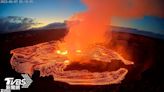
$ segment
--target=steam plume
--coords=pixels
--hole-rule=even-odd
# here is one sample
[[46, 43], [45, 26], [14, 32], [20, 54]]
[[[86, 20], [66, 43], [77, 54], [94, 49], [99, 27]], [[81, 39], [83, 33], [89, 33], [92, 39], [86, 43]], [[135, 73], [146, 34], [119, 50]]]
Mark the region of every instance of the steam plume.
[[164, 13], [163, 13], [162, 9], [164, 9], [164, 0], [82, 0], [83, 3], [87, 6], [87, 10], [83, 12], [78, 13], [74, 15], [69, 19], [72, 20], [78, 20], [76, 23], [68, 22], [67, 25], [70, 26], [69, 32], [67, 36], [64, 38], [65, 42], [65, 48], [71, 52], [78, 49], [83, 49], [92, 44], [99, 43], [103, 43], [107, 41], [107, 39], [105, 36], [106, 32], [110, 29], [109, 27], [112, 16], [117, 16], [127, 18], [140, 18], [144, 16], [153, 16], [164, 17]]

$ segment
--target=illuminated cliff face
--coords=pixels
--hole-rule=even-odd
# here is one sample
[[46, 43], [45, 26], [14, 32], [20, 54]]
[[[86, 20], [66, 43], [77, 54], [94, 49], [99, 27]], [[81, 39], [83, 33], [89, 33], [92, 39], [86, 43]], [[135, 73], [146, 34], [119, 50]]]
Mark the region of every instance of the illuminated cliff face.
[[[95, 45], [88, 48], [88, 52], [86, 53], [82, 53], [82, 51], [78, 50], [76, 51], [77, 55], [83, 54], [83, 58], [79, 58], [81, 60], [73, 61], [66, 55], [70, 52], [64, 51], [59, 51], [58, 46], [59, 42], [51, 41], [52, 42], [48, 42], [26, 47], [20, 48], [15, 49], [11, 51], [11, 55], [12, 53], [13, 55], [10, 62], [12, 66], [13, 69], [20, 73], [27, 73], [31, 75], [33, 74], [34, 70], [39, 70], [42, 77], [43, 76], [47, 76], [51, 75], [53, 76], [55, 81], [60, 81], [65, 82], [72, 85], [96, 85], [115, 84], [119, 83], [126, 77], [124, 76], [128, 73], [128, 69], [119, 66], [119, 69], [110, 71], [107, 71], [110, 69], [106, 69], [103, 71], [99, 72], [99, 68], [103, 68], [106, 66], [102, 63], [107, 63], [109, 64], [114, 61], [117, 60], [121, 61], [124, 65], [131, 65], [134, 63], [133, 62], [125, 60], [124, 58], [117, 53], [112, 50], [108, 49], [101, 45]], [[70, 65], [74, 63], [78, 63], [80, 65], [86, 65], [87, 68], [82, 69], [84, 68], [80, 66], [81, 70], [74, 68], [74, 70], [68, 69], [67, 70], [68, 66], [73, 68], [74, 67]], [[88, 69], [94, 64], [96, 65], [95, 69], [91, 69], [95, 71], [91, 71]], [[93, 62], [96, 61], [95, 63], [90, 63], [88, 62]], [[116, 65], [111, 65], [114, 66], [118, 66]]]

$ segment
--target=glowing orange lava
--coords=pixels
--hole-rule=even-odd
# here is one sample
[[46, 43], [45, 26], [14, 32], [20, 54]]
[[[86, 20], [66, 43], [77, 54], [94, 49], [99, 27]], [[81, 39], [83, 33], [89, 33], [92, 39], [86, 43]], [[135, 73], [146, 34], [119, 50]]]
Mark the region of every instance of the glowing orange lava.
[[[68, 57], [69, 52], [65, 51], [62, 51], [58, 50], [58, 42], [52, 41], [53, 42], [48, 42], [26, 47], [16, 49], [11, 51], [12, 56], [11, 61], [12, 68], [16, 70], [17, 72], [22, 73], [26, 73], [30, 75], [32, 75], [34, 71], [35, 70], [39, 70], [41, 76], [47, 76], [51, 75], [53, 76], [55, 81], [60, 81], [68, 83], [72, 85], [98, 85], [115, 84], [120, 83], [125, 77], [125, 76], [128, 72], [129, 71], [125, 68], [119, 67], [119, 69], [117, 70], [112, 71], [96, 72], [92, 72], [86, 69], [78, 70], [65, 70], [69, 64], [70, 65], [77, 61], [73, 61]], [[99, 45], [94, 45], [93, 47], [89, 48], [87, 53], [83, 53], [82, 57], [86, 57], [84, 58], [80, 58], [80, 62], [78, 59], [79, 64], [86, 63], [89, 68], [91, 65], [86, 62], [90, 61], [95, 60], [99, 62], [105, 62], [110, 63], [114, 60], [118, 60], [125, 64], [126, 65], [131, 65], [134, 63], [133, 62], [126, 60], [117, 53], [112, 50], [108, 49], [103, 46]], [[80, 50], [76, 50], [77, 55], [82, 53], [82, 51]], [[104, 67], [103, 63], [102, 65], [97, 64], [98, 67]]]
[[[26, 47], [16, 49], [11, 51], [13, 55], [11, 59], [11, 64], [13, 68], [17, 71], [21, 73], [27, 73], [31, 75], [33, 74], [34, 70], [39, 70], [42, 76], [47, 76], [52, 75], [56, 81], [62, 81], [74, 85], [98, 85], [113, 84], [120, 83], [128, 72], [129, 71], [125, 68], [120, 67], [119, 69], [114, 71], [96, 72], [91, 72], [87, 70], [65, 70], [66, 67], [74, 62], [84, 63], [85, 62], [91, 61], [106, 62], [110, 63], [114, 60], [115, 61], [119, 60], [126, 65], [132, 65], [133, 62], [124, 59], [121, 55], [114, 51], [105, 47], [103, 44], [109, 43], [111, 38], [110, 30], [111, 20], [113, 16], [119, 17], [132, 18], [139, 18], [145, 16], [151, 16], [149, 15], [163, 17], [163, 11], [160, 10], [162, 4], [158, 5], [156, 1], [159, 3], [163, 0], [81, 0], [86, 6], [87, 10], [76, 14], [71, 17], [67, 24], [69, 31], [67, 35], [64, 38], [62, 42], [53, 42], [55, 41], [43, 43], [37, 45]], [[102, 67], [105, 65], [98, 65], [98, 67]], [[106, 34], [109, 34], [107, 39]], [[89, 63], [87, 67], [90, 67]]]

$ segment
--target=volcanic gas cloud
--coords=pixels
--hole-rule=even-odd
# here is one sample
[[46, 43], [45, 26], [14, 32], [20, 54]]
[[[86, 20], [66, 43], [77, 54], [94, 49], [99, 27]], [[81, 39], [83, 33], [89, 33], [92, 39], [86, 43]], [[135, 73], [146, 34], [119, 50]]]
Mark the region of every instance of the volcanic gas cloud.
[[[114, 16], [129, 18], [140, 18], [144, 16], [148, 16], [151, 15], [160, 17], [164, 16], [163, 11], [162, 13], [161, 8], [164, 8], [163, 4], [164, 0], [81, 0], [87, 6], [87, 10], [76, 14], [71, 17], [67, 23], [69, 30], [68, 34], [64, 38], [61, 42], [57, 41], [47, 42], [32, 46], [21, 48], [16, 49], [11, 51], [13, 55], [11, 59], [11, 64], [13, 68], [17, 71], [21, 73], [27, 73], [32, 75], [34, 70], [39, 70], [42, 76], [47, 76], [52, 75], [54, 78], [54, 80], [66, 82], [70, 84], [77, 85], [96, 85], [113, 84], [120, 83], [128, 72], [128, 69], [121, 67], [116, 70], [112, 70], [112, 68], [104, 65], [111, 64], [111, 62], [121, 61], [125, 65], [131, 65], [134, 63], [125, 59], [120, 55], [116, 52], [104, 46], [109, 43], [112, 36], [109, 37], [110, 33], [110, 28], [111, 18]], [[97, 68], [89, 70], [91, 69], [87, 68], [93, 66], [94, 64]], [[104, 71], [98, 72], [100, 68], [105, 68]], [[69, 70], [70, 67], [76, 67], [75, 69]], [[108, 33], [108, 39], [106, 34]], [[124, 53], [127, 54], [129, 53]], [[115, 66], [117, 65], [112, 65]]]

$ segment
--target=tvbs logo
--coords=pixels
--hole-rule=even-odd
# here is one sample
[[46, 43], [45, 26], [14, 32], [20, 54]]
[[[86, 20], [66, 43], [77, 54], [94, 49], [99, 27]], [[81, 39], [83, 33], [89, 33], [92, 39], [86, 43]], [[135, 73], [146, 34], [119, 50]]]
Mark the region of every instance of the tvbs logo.
[[6, 89], [1, 89], [1, 92], [11, 92], [11, 90], [20, 90], [22, 88], [28, 88], [32, 82], [32, 79], [27, 75], [29, 74], [22, 74], [23, 79], [15, 79], [11, 77], [9, 77], [4, 79], [6, 82]]

